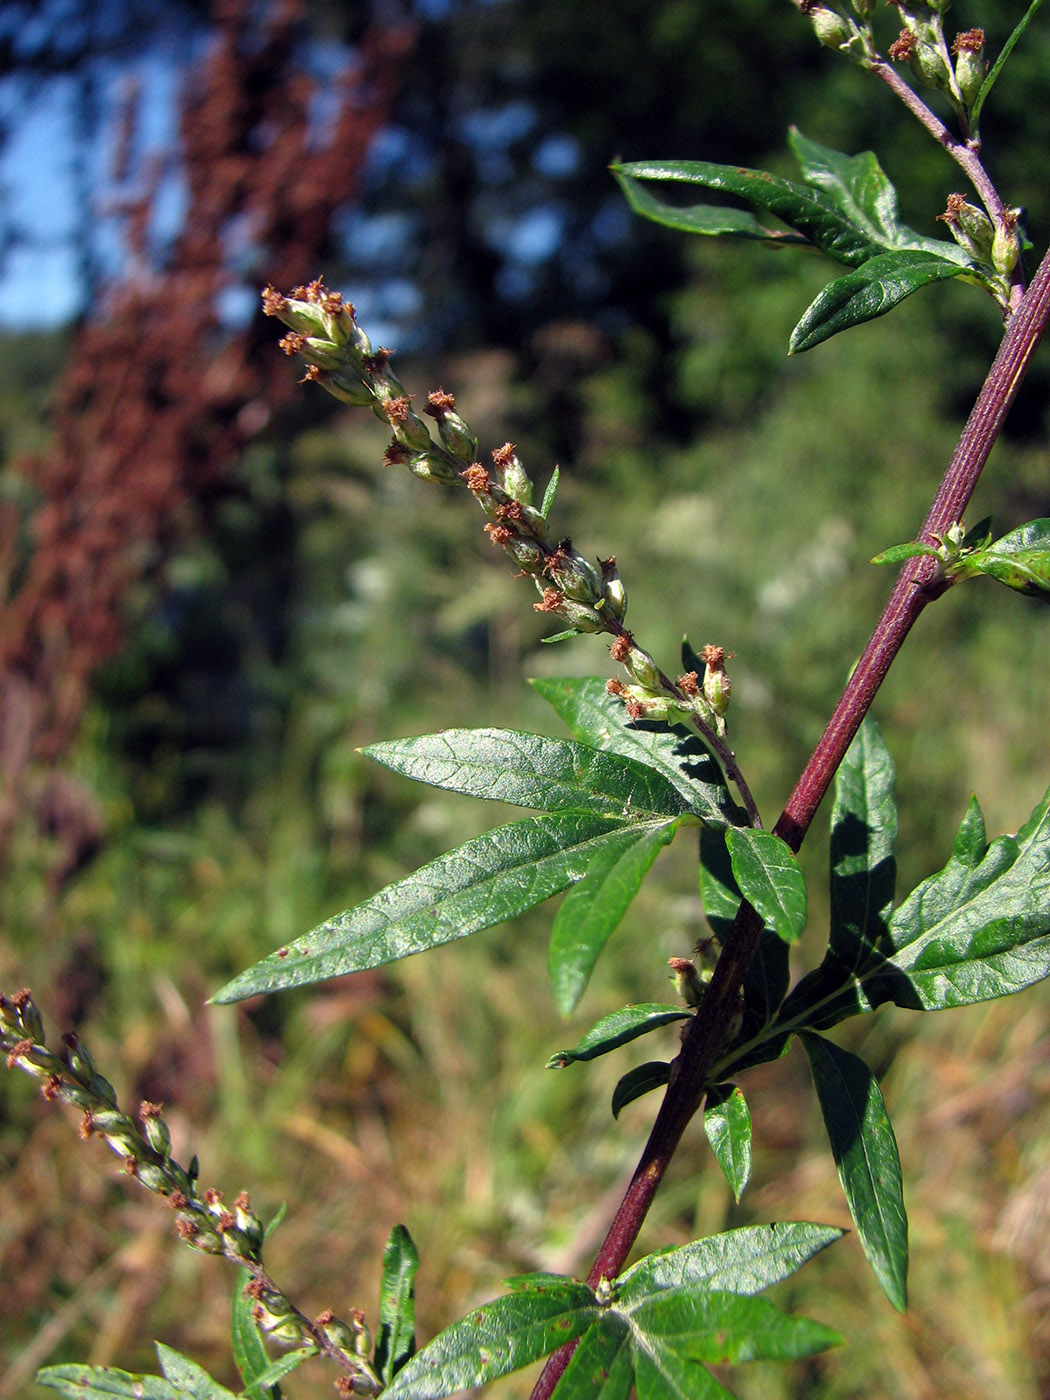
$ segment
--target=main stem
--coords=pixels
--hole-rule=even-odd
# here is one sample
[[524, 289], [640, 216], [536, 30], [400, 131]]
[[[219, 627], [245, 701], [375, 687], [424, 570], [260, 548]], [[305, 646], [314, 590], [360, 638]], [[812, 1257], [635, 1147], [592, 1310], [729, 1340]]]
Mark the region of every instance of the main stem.
[[[704, 1097], [709, 1075], [737, 1005], [740, 989], [762, 931], [762, 919], [744, 902], [724, 945], [700, 1008], [689, 1027], [648, 1142], [587, 1280], [591, 1287], [620, 1273], [682, 1134]], [[833, 777], [891, 665], [922, 609], [948, 586], [937, 578], [937, 561], [928, 557], [909, 562], [901, 571], [884, 610], [849, 681], [774, 830], [797, 852]], [[1048, 251], [1010, 323], [919, 534], [930, 543], [961, 518], [1050, 317], [1050, 255]], [[571, 1358], [572, 1344], [552, 1354], [533, 1391], [531, 1400], [548, 1400]]]

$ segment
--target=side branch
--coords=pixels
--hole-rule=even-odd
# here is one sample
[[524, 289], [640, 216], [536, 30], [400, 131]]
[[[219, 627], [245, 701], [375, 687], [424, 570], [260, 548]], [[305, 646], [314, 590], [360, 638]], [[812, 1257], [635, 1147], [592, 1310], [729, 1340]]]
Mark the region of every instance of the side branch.
[[[648, 1142], [587, 1280], [591, 1286], [617, 1275], [623, 1267], [682, 1134], [703, 1100], [710, 1074], [736, 1008], [739, 991], [762, 932], [762, 919], [744, 902], [727, 937], [700, 1009], [690, 1024]], [[948, 587], [946, 580], [936, 578], [937, 560], [922, 558], [903, 567], [878, 624], [774, 830], [797, 852], [833, 777], [891, 665], [921, 610]], [[962, 515], [1050, 317], [1050, 255], [1048, 251], [1009, 325], [925, 520], [920, 537], [930, 542]], [[573, 1352], [569, 1345], [551, 1356], [534, 1389], [530, 1400], [549, 1400]]]

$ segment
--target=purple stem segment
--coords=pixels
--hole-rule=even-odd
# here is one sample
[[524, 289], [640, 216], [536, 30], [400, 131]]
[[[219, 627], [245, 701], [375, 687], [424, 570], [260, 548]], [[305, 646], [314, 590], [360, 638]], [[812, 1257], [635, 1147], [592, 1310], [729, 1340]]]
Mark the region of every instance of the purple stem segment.
[[[647, 1144], [587, 1279], [591, 1287], [620, 1273], [683, 1132], [703, 1100], [708, 1078], [737, 1003], [739, 990], [761, 934], [762, 920], [745, 902], [740, 909], [724, 945], [699, 1011], [691, 1022]], [[935, 559], [923, 556], [904, 565], [866, 648], [774, 829], [797, 852], [835, 773], [891, 665], [924, 606], [947, 589]], [[918, 537], [931, 544], [961, 518], [1050, 317], [1050, 255], [1048, 251], [1012, 318]], [[570, 1359], [575, 1343], [551, 1355], [533, 1390], [531, 1400], [549, 1400]]]

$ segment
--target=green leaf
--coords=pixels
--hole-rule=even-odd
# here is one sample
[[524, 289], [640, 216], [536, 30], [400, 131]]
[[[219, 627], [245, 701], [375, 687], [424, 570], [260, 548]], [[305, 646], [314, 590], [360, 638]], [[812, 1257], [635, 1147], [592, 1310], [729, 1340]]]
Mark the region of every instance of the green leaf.
[[384, 1393], [384, 1400], [435, 1400], [489, 1382], [542, 1358], [585, 1332], [600, 1312], [593, 1292], [584, 1285], [565, 1279], [541, 1288], [511, 1294], [484, 1305], [440, 1333], [407, 1362]]
[[281, 1379], [306, 1361], [318, 1355], [318, 1349], [312, 1344], [287, 1353], [272, 1362], [255, 1379], [256, 1386], [269, 1390], [273, 1390], [280, 1394], [277, 1384]]
[[156, 1348], [161, 1367], [167, 1380], [174, 1386], [178, 1394], [198, 1400], [232, 1400], [231, 1392], [216, 1382], [198, 1365], [176, 1351], [157, 1342]]
[[738, 1203], [749, 1179], [751, 1167], [751, 1117], [743, 1094], [738, 1087], [730, 1084], [720, 1084], [712, 1087], [707, 1094], [704, 1110], [704, 1128], [716, 1159]]
[[895, 565], [903, 563], [912, 558], [926, 556], [938, 556], [938, 549], [934, 546], [917, 541], [908, 541], [888, 548], [872, 557], [869, 561], [872, 565]]
[[686, 809], [681, 795], [665, 777], [641, 761], [586, 745], [511, 730], [453, 730], [368, 746], [362, 752], [394, 772], [443, 789], [545, 811], [586, 811], [641, 820], [654, 816], [677, 816]]
[[[558, 1400], [627, 1400], [634, 1375], [639, 1400], [714, 1400], [727, 1394], [702, 1366], [754, 1359], [786, 1359], [812, 1355], [840, 1339], [821, 1324], [785, 1316], [765, 1300], [749, 1296], [794, 1272], [803, 1262], [842, 1233], [828, 1227], [799, 1223], [750, 1227], [644, 1259], [626, 1273], [602, 1302], [587, 1286], [552, 1274], [533, 1274], [506, 1281], [516, 1292], [486, 1304], [441, 1333], [405, 1365], [385, 1394], [386, 1400], [433, 1400], [489, 1382], [540, 1359], [569, 1341], [581, 1339], [554, 1393]], [[742, 1286], [734, 1290], [725, 1285], [734, 1279]]]
[[1006, 586], [1050, 603], [1050, 519], [1043, 518], [1031, 521], [1006, 535], [986, 548], [967, 554], [963, 561], [963, 573], [976, 572], [990, 576]]
[[549, 636], [540, 637], [541, 644], [551, 645], [575, 638], [583, 634], [576, 628], [570, 628]]
[[[665, 226], [691, 232], [758, 238], [777, 243], [809, 242], [839, 261], [855, 267], [882, 249], [864, 231], [856, 226], [824, 192], [762, 171], [698, 161], [635, 162], [611, 167], [631, 208], [640, 215]], [[685, 209], [654, 198], [639, 181], [684, 182], [735, 195], [774, 215], [794, 231], [794, 235], [764, 228], [731, 210], [715, 210], [712, 222], [708, 205]]]
[[978, 93], [970, 113], [970, 130], [976, 135], [983, 106], [1012, 50], [1025, 31], [1041, 4], [1043, 0], [1031, 0], [1029, 7], [1010, 35], [987, 75]]
[[883, 315], [921, 287], [965, 273], [973, 276], [973, 269], [937, 253], [911, 249], [883, 253], [869, 259], [854, 271], [832, 282], [815, 298], [793, 330], [789, 339], [789, 354], [799, 353], [812, 348], [835, 334]]
[[1015, 836], [1003, 836], [986, 845], [982, 815], [974, 798], [959, 831], [951, 859], [942, 871], [923, 881], [893, 913], [885, 937], [853, 956], [847, 965], [832, 948], [820, 966], [799, 983], [783, 1005], [774, 1028], [780, 1032], [828, 1027], [845, 1018], [890, 1002], [907, 1009], [934, 1010], [967, 1005], [1012, 994], [1050, 975], [1050, 792]]
[[897, 866], [892, 852], [897, 833], [897, 815], [894, 791], [895, 772], [892, 758], [875, 722], [866, 717], [837, 772], [831, 822], [830, 857], [830, 947], [847, 968], [862, 964], [869, 948], [885, 940], [893, 905]]
[[626, 1320], [616, 1312], [606, 1312], [592, 1325], [580, 1340], [550, 1400], [628, 1400], [634, 1379], [634, 1357], [631, 1332]]
[[374, 1366], [384, 1384], [388, 1384], [414, 1353], [415, 1345], [415, 1279], [419, 1264], [418, 1252], [407, 1229], [400, 1224], [393, 1227], [384, 1250], [379, 1305], [379, 1322], [374, 1355]]
[[625, 1007], [602, 1018], [583, 1035], [574, 1048], [557, 1052], [547, 1063], [547, 1068], [562, 1068], [575, 1061], [584, 1061], [596, 1058], [656, 1029], [680, 1020], [689, 1019], [693, 1013], [679, 1006], [645, 1003]]
[[[677, 1290], [637, 1302], [620, 1297], [619, 1309], [628, 1314], [635, 1337], [638, 1362], [651, 1364], [676, 1394], [690, 1399], [696, 1394], [695, 1385], [703, 1373], [697, 1363], [728, 1365], [757, 1360], [793, 1360], [812, 1355], [842, 1341], [836, 1332], [808, 1319], [789, 1317], [764, 1298], [725, 1293]], [[637, 1365], [639, 1400], [645, 1393], [646, 1379], [642, 1364]]]
[[624, 1107], [643, 1095], [668, 1083], [670, 1075], [670, 1064], [662, 1061], [651, 1061], [638, 1066], [620, 1078], [614, 1090], [612, 1098], [612, 1113], [616, 1119]]
[[37, 1384], [57, 1391], [71, 1400], [125, 1400], [179, 1400], [183, 1394], [164, 1378], [145, 1375], [135, 1375], [112, 1368], [79, 1364], [68, 1364], [45, 1368], [36, 1374]]
[[716, 828], [746, 821], [746, 817], [731, 799], [719, 766], [697, 737], [661, 723], [629, 723], [623, 704], [608, 694], [603, 680], [592, 678], [541, 678], [530, 681], [535, 691], [555, 710], [578, 742], [635, 760], [663, 775], [685, 799], [689, 810]]
[[660, 849], [669, 844], [679, 825], [678, 821], [634, 825], [606, 839], [595, 854], [583, 879], [568, 892], [559, 909], [552, 927], [549, 952], [549, 968], [556, 1004], [564, 1016], [576, 1007], [606, 941], [618, 925]]
[[943, 240], [925, 238], [900, 222], [897, 192], [883, 171], [875, 154], [870, 151], [851, 156], [806, 138], [796, 127], [791, 127], [788, 139], [807, 183], [823, 190], [852, 225], [865, 234], [871, 247], [885, 250], [920, 249], [957, 262], [967, 261], [956, 244]]
[[246, 1285], [251, 1281], [252, 1274], [242, 1267], [238, 1272], [233, 1298], [231, 1317], [231, 1341], [233, 1357], [244, 1384], [246, 1394], [253, 1400], [281, 1400], [279, 1387], [260, 1384], [258, 1379], [269, 1367], [270, 1361], [252, 1314], [254, 1303], [245, 1292]]
[[560, 469], [556, 464], [545, 489], [540, 510], [540, 514], [546, 521], [553, 505], [560, 479]]
[[805, 927], [807, 907], [804, 879], [793, 854], [785, 842], [771, 833], [746, 827], [731, 829], [725, 834], [733, 875], [739, 890], [756, 911], [786, 943], [796, 941]]
[[236, 1400], [232, 1393], [223, 1387], [192, 1361], [167, 1347], [157, 1343], [157, 1353], [165, 1376], [139, 1376], [108, 1367], [81, 1365], [65, 1365], [46, 1368], [36, 1374], [37, 1384], [56, 1390], [73, 1400], [201, 1400]]
[[583, 877], [605, 839], [623, 829], [624, 820], [602, 815], [569, 813], [529, 818], [494, 829], [435, 860], [248, 969], [220, 990], [212, 1000], [221, 1004], [263, 993], [309, 984], [386, 963], [455, 940], [520, 914]]
[[864, 1061], [820, 1036], [804, 1033], [800, 1037], [809, 1059], [838, 1174], [865, 1253], [888, 1299], [899, 1312], [905, 1312], [908, 1253], [907, 1222], [903, 1198], [901, 1169], [896, 1141], [877, 1082]]
[[[761, 933], [758, 947], [745, 975], [743, 989], [747, 1015], [743, 1033], [747, 1039], [753, 1036], [772, 1019], [787, 993], [790, 977], [788, 947], [767, 924]], [[719, 942], [724, 942], [733, 923], [742, 898], [734, 876], [724, 833], [705, 828], [700, 832], [700, 890], [708, 923]]]
[[641, 1296], [664, 1289], [686, 1287], [749, 1295], [756, 1294], [792, 1275], [811, 1258], [843, 1235], [842, 1229], [809, 1222], [777, 1222], [772, 1224], [743, 1227], [701, 1239], [685, 1246], [658, 1251], [635, 1264], [619, 1278], [620, 1296]]

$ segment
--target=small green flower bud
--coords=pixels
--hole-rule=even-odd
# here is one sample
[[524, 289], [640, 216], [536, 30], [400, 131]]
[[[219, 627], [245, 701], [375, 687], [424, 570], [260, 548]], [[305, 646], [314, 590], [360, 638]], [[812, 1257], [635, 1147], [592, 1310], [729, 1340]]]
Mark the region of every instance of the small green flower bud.
[[16, 1029], [21, 1037], [28, 1038], [41, 1047], [46, 1045], [45, 1031], [41, 1015], [27, 988], [15, 994], [8, 1004], [12, 1009], [13, 1022], [12, 1029]]
[[991, 253], [991, 261], [997, 272], [1004, 277], [1009, 276], [1016, 264], [1020, 253], [1020, 240], [1018, 232], [1019, 210], [1006, 210], [1004, 224], [997, 227], [993, 239]]
[[140, 1106], [139, 1111], [146, 1140], [156, 1153], [166, 1158], [170, 1155], [171, 1147], [170, 1133], [166, 1123], [160, 1115], [162, 1106], [144, 1101]]
[[677, 994], [687, 1006], [694, 1008], [699, 1007], [706, 989], [705, 984], [698, 973], [694, 963], [689, 959], [678, 957], [671, 957], [668, 962], [673, 974]]
[[170, 1194], [171, 1184], [164, 1169], [151, 1162], [139, 1163], [135, 1174], [137, 1179], [146, 1189], [161, 1195]]
[[341, 365], [318, 380], [328, 393], [340, 401], [356, 407], [368, 407], [374, 402], [375, 396], [372, 389], [351, 366]]
[[625, 615], [627, 603], [626, 591], [616, 566], [615, 556], [600, 561], [602, 595], [607, 607], [617, 621], [622, 621]]
[[452, 395], [443, 390], [435, 390], [428, 395], [428, 405], [425, 411], [428, 415], [436, 419], [442, 443], [448, 452], [459, 461], [473, 463], [477, 455], [477, 441], [464, 421], [455, 410], [455, 401]]
[[661, 688], [662, 683], [660, 673], [652, 658], [642, 649], [632, 645], [625, 657], [623, 663], [628, 671], [641, 686], [650, 691], [658, 692]]
[[849, 44], [854, 32], [849, 20], [837, 12], [822, 5], [818, 5], [805, 11], [812, 25], [817, 38], [822, 45], [837, 50]]
[[408, 461], [409, 470], [420, 479], [436, 482], [442, 484], [455, 484], [459, 478], [456, 467], [431, 446], [432, 450], [410, 454]]
[[967, 109], [973, 105], [983, 84], [988, 65], [984, 57], [984, 30], [973, 29], [957, 35], [953, 43], [952, 51], [955, 56], [955, 79]]
[[957, 244], [976, 262], [986, 265], [992, 260], [995, 231], [991, 221], [983, 211], [966, 200], [961, 194], [953, 193], [948, 196], [945, 213], [937, 216], [939, 221], [945, 222]]

